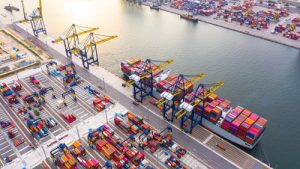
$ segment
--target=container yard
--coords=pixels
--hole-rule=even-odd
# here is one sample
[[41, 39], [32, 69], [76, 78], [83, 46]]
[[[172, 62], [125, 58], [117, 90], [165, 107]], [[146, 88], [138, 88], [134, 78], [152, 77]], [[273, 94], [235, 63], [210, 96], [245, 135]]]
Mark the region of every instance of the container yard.
[[[144, 122], [144, 117], [140, 115], [136, 115], [130, 112], [123, 113], [111, 112], [118, 106], [116, 102], [107, 95], [99, 91], [99, 86], [95, 87], [80, 76], [81, 68], [76, 66], [77, 63], [71, 62], [64, 64], [55, 60], [44, 63], [40, 68], [26, 71], [18, 75], [7, 78], [2, 81], [1, 90], [2, 94], [1, 103], [8, 107], [8, 111], [13, 114], [11, 118], [18, 121], [19, 125], [26, 126], [27, 130], [26, 135], [32, 147], [39, 149], [39, 144], [44, 145], [48, 148], [43, 148], [46, 153], [46, 163], [50, 166], [54, 165], [63, 168], [70, 168], [74, 167], [85, 168], [90, 168], [103, 166], [120, 168], [133, 166], [153, 168], [193, 168], [196, 166], [204, 166], [201, 168], [208, 168], [209, 164], [204, 160], [189, 152], [182, 143], [176, 143], [179, 137], [173, 138], [173, 129], [169, 126], [160, 130], [155, 129], [149, 124]], [[136, 77], [143, 72], [141, 63], [151, 65], [146, 67], [154, 72], [155, 78], [162, 81], [170, 80], [171, 81], [177, 78], [175, 74], [167, 74], [162, 68], [171, 64], [174, 60], [160, 61], [143, 60], [134, 58], [126, 62], [121, 63], [130, 80], [134, 74]], [[101, 115], [103, 125], [97, 129], [92, 130], [93, 123], [88, 132], [81, 136], [78, 128], [80, 125], [86, 126], [87, 121], [91, 121], [93, 116]], [[182, 83], [189, 93], [193, 91], [194, 83], [187, 79], [183, 79]], [[261, 132], [255, 128], [251, 134], [252, 140], [256, 140]], [[76, 142], [77, 137], [86, 137], [83, 144]], [[169, 91], [167, 87], [161, 84], [160, 92], [164, 92]], [[145, 83], [150, 84], [150, 76], [145, 75]], [[92, 157], [86, 157], [85, 152], [89, 152]], [[180, 92], [177, 97], [183, 97], [184, 93]], [[132, 81], [128, 80], [127, 85], [133, 85]], [[58, 140], [67, 140], [65, 144]], [[260, 124], [262, 129], [265, 124]], [[105, 123], [105, 119], [111, 121]], [[149, 138], [148, 134], [154, 138]], [[161, 77], [162, 74], [167, 77]], [[34, 154], [36, 150], [31, 152]]]
[[[180, 18], [184, 18], [193, 22], [200, 20], [201, 21], [232, 30], [267, 40], [285, 45], [298, 49], [300, 48], [298, 40], [300, 35], [297, 29], [299, 26], [296, 19], [299, 14], [299, 11], [295, 12], [290, 12], [284, 5], [284, 3], [279, 3], [276, 5], [271, 5], [267, 2], [259, 1], [259, 2], [251, 0], [243, 1], [200, 1], [202, 2], [191, 0], [177, 0], [160, 4], [158, 8], [165, 11], [180, 15]], [[278, 37], [273, 35], [277, 34], [281, 27], [287, 28], [286, 33]], [[144, 0], [139, 3], [151, 7], [151, 1]], [[282, 24], [276, 25], [281, 22], [287, 23], [283, 27]], [[290, 40], [287, 40], [283, 37], [286, 37]]]
[[[50, 32], [44, 18], [44, 11], [42, 7], [42, 0], [38, 0], [38, 4], [29, 16], [25, 11], [24, 1], [21, 2], [24, 18], [6, 25], [1, 25], [1, 51], [0, 68], [2, 72], [0, 82], [0, 138], [1, 142], [0, 157], [0, 168], [66, 168], [70, 169], [83, 168], [89, 169], [96, 168], [142, 169], [167, 168], [179, 169], [208, 168], [278, 168], [268, 160], [269, 153], [264, 152], [263, 146], [267, 144], [265, 137], [269, 138], [270, 133], [274, 128], [274, 119], [269, 116], [269, 100], [262, 100], [264, 93], [244, 93], [238, 89], [231, 92], [223, 92], [231, 82], [220, 72], [221, 76], [210, 76], [217, 71], [200, 66], [191, 71], [180, 68], [182, 60], [174, 57], [132, 57], [131, 52], [122, 57], [106, 63], [111, 48], [101, 44], [106, 42], [121, 45], [115, 39], [124, 38], [114, 33], [115, 29], [110, 30], [72, 24], [61, 34]], [[137, 10], [149, 10], [153, 15], [164, 15], [159, 11], [167, 11], [179, 15], [177, 22], [195, 28], [205, 22], [227, 28], [299, 49], [299, 17], [296, 10], [279, 3], [274, 5], [260, 1], [203, 1], [181, 0], [160, 2], [147, 0], [136, 3]], [[258, 109], [253, 104], [234, 98], [238, 93], [246, 99], [257, 99], [258, 104], [264, 104], [266, 110]], [[117, 73], [106, 68], [119, 66]], [[232, 68], [242, 71], [237, 61]], [[194, 38], [190, 38], [191, 46], [197, 44]], [[135, 3], [123, 1], [122, 5]], [[145, 40], [150, 35], [145, 35]], [[165, 44], [167, 51], [169, 46]]]
[[0, 31], [0, 77], [10, 74], [22, 69], [39, 64], [39, 58], [34, 56], [28, 49], [10, 37], [4, 30]]

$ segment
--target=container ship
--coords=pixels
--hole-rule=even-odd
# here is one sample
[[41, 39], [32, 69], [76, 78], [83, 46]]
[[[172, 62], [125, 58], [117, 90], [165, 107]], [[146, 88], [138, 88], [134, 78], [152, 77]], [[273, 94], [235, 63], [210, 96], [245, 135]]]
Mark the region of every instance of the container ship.
[[[204, 112], [202, 112], [202, 108], [197, 104], [194, 108], [197, 116], [202, 116], [202, 121], [201, 125], [220, 136], [238, 145], [251, 149], [259, 142], [266, 128], [267, 123], [266, 119], [262, 117], [248, 109], [240, 106], [232, 106], [230, 101], [220, 97], [216, 94], [212, 92], [206, 99], [204, 107]], [[140, 59], [136, 58], [132, 58], [121, 62], [121, 70], [125, 78], [128, 79], [132, 74], [140, 75], [145, 67], [144, 61]], [[159, 94], [167, 90], [176, 80], [177, 75], [169, 73], [164, 75], [164, 78], [156, 81], [154, 85], [155, 89], [154, 91]], [[193, 91], [193, 85], [189, 83], [186, 83], [187, 93], [185, 96], [185, 102], [190, 102], [194, 95], [200, 94]], [[158, 77], [162, 72], [161, 70], [157, 70], [158, 65], [152, 64], [151, 66], [154, 77]]]

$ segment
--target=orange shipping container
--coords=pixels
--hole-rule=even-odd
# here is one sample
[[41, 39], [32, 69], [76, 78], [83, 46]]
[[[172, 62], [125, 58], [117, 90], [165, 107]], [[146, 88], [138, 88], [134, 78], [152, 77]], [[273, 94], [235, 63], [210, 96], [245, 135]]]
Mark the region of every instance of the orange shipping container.
[[217, 99], [218, 97], [218, 95], [214, 93], [210, 93], [212, 94], [209, 94], [207, 98], [210, 100], [208, 101], [212, 101]]

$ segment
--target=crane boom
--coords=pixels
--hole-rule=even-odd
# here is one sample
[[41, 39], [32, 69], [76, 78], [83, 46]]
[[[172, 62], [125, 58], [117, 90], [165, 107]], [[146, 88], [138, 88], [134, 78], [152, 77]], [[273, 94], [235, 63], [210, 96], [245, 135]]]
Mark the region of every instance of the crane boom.
[[[119, 36], [111, 36], [105, 39], [100, 40], [96, 42], [95, 43], [95, 44], [89, 44], [83, 47], [85, 48], [89, 48], [96, 44], [96, 45], [98, 45], [113, 39], [117, 38]], [[78, 48], [76, 48], [71, 51], [72, 54], [79, 53], [80, 51], [80, 49]]]
[[225, 84], [223, 83], [225, 82], [219, 81], [215, 83], [211, 86], [211, 87], [204, 91], [203, 96], [205, 98], [207, 98], [209, 94], [213, 93]]
[[[172, 59], [168, 59], [170, 60], [167, 60], [157, 66], [157, 70], [156, 68], [155, 72], [161, 70], [170, 65], [175, 61]], [[126, 82], [126, 85], [129, 86], [133, 84], [134, 82], [134, 80], [130, 80]], [[147, 73], [148, 72], [144, 72], [140, 77], [140, 79], [142, 79], [148, 76]]]
[[[99, 29], [100, 28], [91, 28], [91, 29], [77, 33], [76, 35], [74, 34], [68, 36], [65, 38], [74, 38], [74, 37], [89, 33]], [[56, 43], [60, 42], [64, 40], [62, 37], [60, 37], [52, 41], [52, 43]]]
[[[209, 94], [213, 93], [225, 84], [223, 83], [225, 82], [219, 81], [215, 83], [211, 86], [211, 87], [207, 89], [202, 93], [201, 93], [200, 97], [202, 95], [205, 100], [207, 98]], [[187, 112], [186, 110], [182, 108], [183, 109], [180, 109], [177, 113], [176, 111], [175, 117], [176, 115], [178, 120], [179, 119], [183, 117]], [[193, 100], [191, 104], [192, 107], [194, 107], [201, 102], [200, 100], [196, 99], [197, 100]]]
[[170, 60], [167, 60], [164, 62], [158, 65], [157, 67], [158, 71], [159, 69], [163, 69], [173, 63], [175, 61], [172, 59], [168, 59]]
[[200, 73], [198, 74], [189, 80], [190, 83], [194, 84], [198, 82], [200, 80], [205, 77], [205, 74], [204, 73]]
[[[187, 81], [189, 82], [193, 84], [193, 85], [203, 78], [205, 77], [205, 73], [200, 73], [196, 75], [189, 80]], [[159, 99], [156, 103], [156, 105], [160, 106], [161, 105], [167, 102], [167, 100], [163, 98]], [[169, 93], [173, 95], [173, 96], [177, 96], [180, 92], [178, 91], [174, 91]], [[182, 88], [185, 88], [184, 84], [181, 84], [176, 87]], [[183, 76], [185, 75], [180, 75]], [[175, 87], [174, 85], [173, 87]]]

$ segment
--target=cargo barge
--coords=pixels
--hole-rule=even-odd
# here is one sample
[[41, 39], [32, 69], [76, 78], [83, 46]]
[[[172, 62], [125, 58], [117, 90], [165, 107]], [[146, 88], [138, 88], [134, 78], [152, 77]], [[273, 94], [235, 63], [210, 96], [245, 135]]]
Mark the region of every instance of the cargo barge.
[[159, 6], [158, 5], [154, 3], [155, 4], [150, 5], [150, 9], [156, 10], [159, 11]]
[[[206, 99], [203, 113], [199, 104], [194, 107], [196, 115], [195, 116], [196, 118], [201, 116], [202, 120], [201, 125], [220, 136], [238, 145], [251, 149], [259, 142], [266, 128], [267, 120], [253, 112], [248, 109], [244, 108], [240, 106], [232, 106], [230, 101], [220, 97], [216, 94], [212, 92]], [[121, 62], [121, 70], [126, 80], [130, 78], [128, 77], [134, 74], [139, 75], [143, 74], [143, 69], [145, 69], [145, 61], [137, 58], [132, 58], [125, 61]], [[168, 89], [176, 80], [177, 76], [174, 74], [168, 73], [165, 77], [155, 81], [154, 85], [154, 89], [155, 95], [159, 95]], [[197, 93], [193, 90], [193, 85], [187, 82], [185, 88], [186, 88], [188, 92], [185, 96], [184, 100], [188, 103], [192, 102], [191, 98]], [[157, 70], [158, 65], [152, 64], [151, 66], [154, 78], [161, 77], [162, 72], [166, 71]]]
[[181, 13], [180, 18], [188, 20], [194, 22], [198, 22], [197, 16], [196, 18], [195, 16], [188, 14], [182, 14]]

